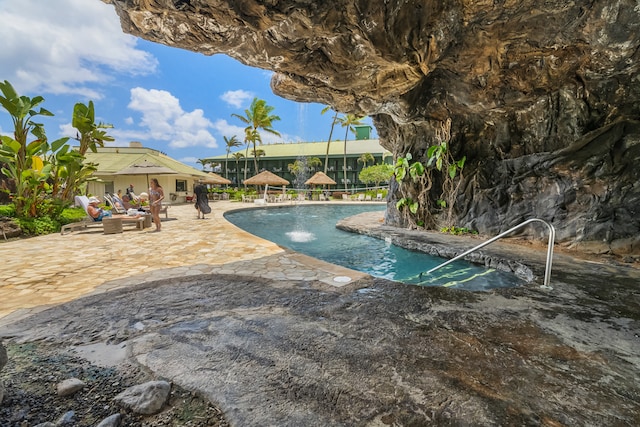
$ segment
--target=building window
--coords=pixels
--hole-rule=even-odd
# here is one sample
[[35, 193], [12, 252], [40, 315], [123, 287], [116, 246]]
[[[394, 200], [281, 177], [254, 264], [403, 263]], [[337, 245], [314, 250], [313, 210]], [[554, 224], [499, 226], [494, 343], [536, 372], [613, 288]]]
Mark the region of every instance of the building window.
[[176, 180], [176, 191], [178, 192], [182, 192], [187, 191], [187, 181], [185, 180]]

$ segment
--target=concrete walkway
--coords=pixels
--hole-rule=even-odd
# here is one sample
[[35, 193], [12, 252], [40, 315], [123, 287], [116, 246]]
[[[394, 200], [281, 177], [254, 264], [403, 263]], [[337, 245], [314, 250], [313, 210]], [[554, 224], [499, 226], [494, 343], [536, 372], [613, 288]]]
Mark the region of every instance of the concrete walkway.
[[335, 286], [343, 286], [347, 284], [332, 280], [338, 276], [347, 276], [355, 280], [367, 275], [308, 257], [287, 251], [273, 243], [254, 236], [227, 222], [223, 217], [224, 211], [247, 208], [253, 205], [227, 201], [211, 202], [212, 212], [205, 220], [197, 219], [193, 205], [176, 205], [169, 208], [169, 220], [163, 220], [161, 233], [152, 232], [155, 226], [141, 231], [126, 227], [123, 234], [104, 235], [101, 228], [91, 228], [65, 235], [55, 234], [0, 243], [0, 278], [0, 327], [53, 305], [64, 303], [89, 294], [163, 279], [212, 273], [245, 275], [280, 280], [319, 280]]

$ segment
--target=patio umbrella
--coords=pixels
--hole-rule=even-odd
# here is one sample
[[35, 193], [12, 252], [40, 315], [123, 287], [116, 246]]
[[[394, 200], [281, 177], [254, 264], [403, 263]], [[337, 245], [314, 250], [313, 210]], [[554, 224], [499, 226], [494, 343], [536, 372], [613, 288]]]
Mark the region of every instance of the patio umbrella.
[[269, 171], [266, 170], [254, 176], [245, 180], [244, 183], [246, 185], [265, 185], [265, 193], [264, 197], [266, 200], [267, 191], [269, 185], [276, 186], [284, 186], [289, 184], [289, 181]]
[[147, 187], [149, 187], [149, 175], [159, 175], [176, 174], [179, 173], [165, 166], [154, 164], [146, 160], [138, 164], [134, 164], [115, 173], [114, 175], [146, 175]]
[[250, 185], [266, 185], [277, 186], [288, 185], [289, 181], [269, 171], [264, 171], [252, 177], [245, 180], [243, 184]]
[[207, 184], [220, 185], [227, 184], [231, 184], [231, 181], [219, 175], [212, 172], [211, 172], [209, 173], [208, 173], [207, 177], [201, 177], [200, 179], [202, 183]]
[[336, 185], [336, 182], [331, 178], [322, 172], [320, 171], [315, 173], [312, 177], [305, 181], [305, 185]]

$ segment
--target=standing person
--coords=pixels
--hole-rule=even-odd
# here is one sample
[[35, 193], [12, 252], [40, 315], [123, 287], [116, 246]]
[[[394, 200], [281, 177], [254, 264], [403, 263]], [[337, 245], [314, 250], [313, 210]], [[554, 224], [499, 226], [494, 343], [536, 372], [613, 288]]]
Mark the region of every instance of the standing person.
[[164, 193], [163, 189], [159, 184], [157, 178], [152, 178], [150, 182], [149, 195], [149, 202], [150, 210], [152, 217], [153, 221], [156, 226], [155, 232], [161, 231], [161, 227], [160, 212], [162, 205], [162, 201], [164, 198]]
[[194, 192], [196, 196], [195, 207], [198, 212], [198, 220], [200, 217], [200, 213], [202, 213], [202, 219], [205, 219], [204, 215], [210, 213], [211, 209], [208, 203], [208, 191], [206, 185], [203, 184], [201, 180], [194, 188]]

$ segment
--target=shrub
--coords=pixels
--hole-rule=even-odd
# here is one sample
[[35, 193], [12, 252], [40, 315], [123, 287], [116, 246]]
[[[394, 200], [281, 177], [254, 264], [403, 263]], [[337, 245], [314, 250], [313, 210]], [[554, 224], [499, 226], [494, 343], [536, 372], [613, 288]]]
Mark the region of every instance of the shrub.
[[67, 208], [62, 211], [57, 221], [62, 225], [82, 220], [83, 218], [87, 216], [85, 211], [81, 208]]
[[40, 217], [36, 218], [17, 218], [17, 222], [18, 222], [24, 234], [30, 235], [34, 236], [54, 233], [60, 230], [60, 224], [56, 221], [48, 217]]
[[9, 205], [0, 205], [0, 217], [15, 217], [16, 213], [15, 205], [11, 204], [7, 204]]

